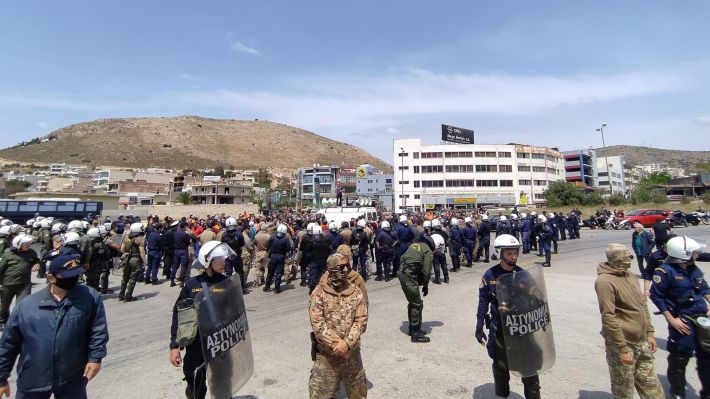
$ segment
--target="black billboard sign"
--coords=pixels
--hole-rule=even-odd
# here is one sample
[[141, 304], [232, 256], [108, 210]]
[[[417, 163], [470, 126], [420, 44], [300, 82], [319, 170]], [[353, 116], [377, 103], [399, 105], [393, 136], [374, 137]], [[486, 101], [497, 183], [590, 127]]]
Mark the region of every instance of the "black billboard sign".
[[452, 142], [462, 144], [474, 144], [474, 131], [472, 130], [457, 127], [448, 125], [442, 124], [442, 141]]

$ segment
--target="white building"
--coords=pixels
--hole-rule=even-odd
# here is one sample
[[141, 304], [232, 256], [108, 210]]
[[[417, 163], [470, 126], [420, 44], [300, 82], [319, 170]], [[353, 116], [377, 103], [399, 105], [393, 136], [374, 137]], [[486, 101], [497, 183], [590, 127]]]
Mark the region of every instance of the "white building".
[[[615, 194], [628, 195], [627, 190], [624, 166], [625, 162], [623, 156], [601, 156], [596, 158], [596, 166], [598, 174], [597, 187], [604, 190], [605, 194]], [[605, 166], [605, 161], [608, 164]]]
[[501, 145], [487, 144], [449, 144], [423, 145], [420, 139], [394, 140], [393, 157], [395, 188], [395, 211], [400, 211], [404, 208], [417, 211], [441, 208], [470, 208], [482, 205], [521, 205], [545, 202], [543, 193], [552, 182], [565, 179], [564, 157], [555, 149], [514, 144]]
[[363, 164], [358, 167], [356, 173], [356, 194], [360, 197], [374, 198], [382, 205], [382, 209], [391, 210], [393, 205], [393, 195], [394, 197], [393, 182], [394, 179], [392, 174], [384, 174], [384, 172], [373, 166], [368, 164]]

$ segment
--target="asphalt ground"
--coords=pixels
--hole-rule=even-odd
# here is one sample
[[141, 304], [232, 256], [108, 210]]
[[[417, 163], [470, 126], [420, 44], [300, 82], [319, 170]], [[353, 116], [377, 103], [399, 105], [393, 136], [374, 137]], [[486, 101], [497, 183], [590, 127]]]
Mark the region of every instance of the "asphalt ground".
[[[423, 326], [431, 340], [429, 344], [413, 344], [406, 334], [407, 318], [405, 298], [396, 279], [387, 283], [370, 280], [367, 284], [370, 304], [368, 328], [362, 338], [361, 349], [371, 398], [494, 398], [490, 358], [474, 337], [475, 317], [480, 279], [485, 270], [494, 264], [475, 263], [473, 267], [451, 274], [451, 284], [430, 285], [430, 294], [424, 299]], [[540, 376], [543, 398], [612, 399], [603, 341], [599, 333], [601, 325], [594, 285], [597, 263], [604, 260], [604, 249], [608, 243], [617, 242], [630, 246], [631, 231], [611, 231], [582, 229], [582, 240], [569, 240], [560, 242], [558, 255], [553, 255], [551, 268], [544, 269], [557, 355], [555, 366]], [[134, 293], [140, 300], [129, 303], [118, 302], [116, 293], [103, 296], [109, 323], [110, 339], [101, 372], [89, 385], [89, 396], [96, 398], [184, 398], [184, 385], [182, 370], [171, 366], [168, 359], [171, 311], [179, 290], [166, 284], [156, 286], [139, 284]], [[311, 369], [307, 289], [299, 287], [297, 281], [278, 295], [255, 289], [245, 297], [255, 361], [254, 373], [237, 398], [307, 398], [309, 373]], [[662, 316], [653, 316], [659, 350], [656, 355], [656, 370], [667, 391], [666, 352], [667, 325]], [[688, 398], [696, 398], [700, 386], [692, 359], [687, 369]], [[679, 228], [676, 233], [710, 240], [710, 226]], [[511, 381], [512, 398], [522, 399], [522, 384], [514, 376]], [[523, 255], [518, 263], [523, 267], [542, 261], [535, 255]], [[111, 276], [111, 287], [118, 290], [120, 276]], [[699, 264], [707, 273], [710, 264]], [[32, 291], [43, 287], [41, 281]]]

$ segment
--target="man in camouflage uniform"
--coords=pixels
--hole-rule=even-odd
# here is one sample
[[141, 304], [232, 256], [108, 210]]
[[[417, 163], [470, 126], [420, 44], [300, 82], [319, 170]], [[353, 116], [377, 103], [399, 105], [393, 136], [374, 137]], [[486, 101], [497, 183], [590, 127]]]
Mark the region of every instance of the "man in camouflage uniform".
[[264, 284], [265, 271], [269, 261], [267, 254], [267, 248], [269, 240], [271, 236], [268, 232], [268, 223], [264, 222], [261, 225], [260, 230], [254, 238], [255, 256], [254, 267], [257, 269], [253, 287], [258, 287]]
[[606, 250], [607, 262], [600, 263], [597, 270], [598, 276], [595, 284], [602, 320], [602, 334], [605, 338], [607, 358], [610, 374], [612, 395], [618, 399], [634, 399], [634, 386], [642, 399], [661, 399], [666, 398], [655, 370], [653, 354], [657, 349], [654, 333], [654, 329], [647, 306], [647, 299], [641, 292], [636, 276], [628, 271], [633, 257], [628, 249], [623, 244], [609, 244]]
[[317, 351], [309, 382], [310, 399], [329, 399], [336, 398], [342, 381], [349, 399], [367, 398], [367, 390], [365, 373], [360, 352], [360, 336], [366, 331], [368, 312], [361, 290], [347, 280], [349, 261], [339, 253], [328, 257], [327, 266], [329, 277], [326, 283], [319, 283], [312, 294], [309, 310], [310, 321], [317, 343]]
[[[346, 258], [347, 259], [348, 271], [346, 278], [348, 279], [350, 283], [358, 287], [362, 292], [365, 305], [369, 307], [368, 296], [365, 282], [359, 273], [353, 270], [351, 265], [352, 253], [349, 246], [341, 245], [337, 248], [336, 253]], [[320, 279], [320, 284], [322, 285], [326, 284], [329, 278], [329, 273], [326, 269], [326, 271]]]

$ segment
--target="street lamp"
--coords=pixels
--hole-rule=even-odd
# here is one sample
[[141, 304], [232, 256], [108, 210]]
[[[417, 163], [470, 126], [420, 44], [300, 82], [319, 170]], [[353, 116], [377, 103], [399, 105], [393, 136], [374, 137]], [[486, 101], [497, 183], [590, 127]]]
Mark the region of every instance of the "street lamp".
[[401, 190], [400, 195], [402, 196], [403, 200], [403, 211], [407, 212], [406, 211], [406, 196], [404, 196], [404, 183], [403, 185], [404, 179], [404, 158], [405, 154], [404, 149], [402, 146], [400, 154], [401, 160], [401, 177], [400, 184]]
[[609, 167], [606, 148], [604, 136], [603, 128], [607, 126], [607, 124], [602, 122], [602, 126], [596, 130], [601, 133], [603, 143], [603, 147], [605, 151], [605, 157], [604, 155], [608, 182], [609, 182], [610, 194], [610, 196], [613, 196], [613, 186], [610, 173], [609, 171]]

